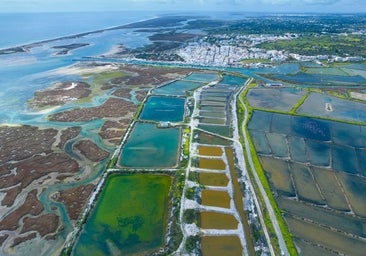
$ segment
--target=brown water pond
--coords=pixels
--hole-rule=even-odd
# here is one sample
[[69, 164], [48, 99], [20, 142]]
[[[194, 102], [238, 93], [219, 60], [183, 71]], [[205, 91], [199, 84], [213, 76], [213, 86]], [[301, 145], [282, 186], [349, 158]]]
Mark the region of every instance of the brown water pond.
[[201, 247], [202, 255], [207, 256], [223, 256], [221, 255], [230, 256], [239, 256], [243, 255], [243, 249], [240, 240], [237, 236], [203, 236], [201, 239]]
[[230, 197], [228, 193], [229, 192], [224, 191], [204, 190], [202, 192], [201, 198], [202, 196], [202, 205], [219, 207], [228, 208], [230, 208]]
[[199, 158], [198, 163], [198, 167], [203, 169], [220, 170], [224, 170], [226, 169], [226, 165], [223, 161], [222, 159], [217, 159], [203, 158]]
[[278, 192], [278, 193], [283, 194], [287, 196], [295, 196], [295, 193], [290, 174], [288, 170], [288, 165], [285, 161], [269, 157], [261, 156], [260, 158], [263, 168], [267, 174], [267, 177], [268, 175], [270, 181]]
[[199, 183], [206, 186], [227, 186], [229, 180], [228, 179], [226, 175], [227, 174], [219, 173], [199, 173]]
[[201, 221], [201, 228], [206, 229], [237, 229], [238, 225], [238, 221], [236, 219], [233, 215], [221, 213], [213, 212], [202, 212], [200, 213]]
[[212, 156], [222, 156], [223, 153], [221, 148], [219, 147], [202, 146], [199, 146], [198, 150], [199, 154], [199, 155]]

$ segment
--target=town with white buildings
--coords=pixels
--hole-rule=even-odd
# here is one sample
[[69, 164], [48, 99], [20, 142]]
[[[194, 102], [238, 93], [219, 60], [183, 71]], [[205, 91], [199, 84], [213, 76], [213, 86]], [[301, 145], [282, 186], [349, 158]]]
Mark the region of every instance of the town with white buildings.
[[258, 47], [261, 43], [279, 40], [291, 40], [300, 36], [296, 34], [287, 34], [279, 36], [271, 35], [230, 35], [208, 36], [189, 43], [184, 47], [178, 49], [175, 53], [181, 57], [186, 64], [217, 66], [233, 66], [237, 67], [244, 66], [259, 66], [273, 63], [277, 63], [287, 61], [302, 61], [335, 62], [358, 61], [365, 60], [361, 57], [346, 57], [327, 55], [307, 56], [289, 52], [284, 50], [266, 50]]

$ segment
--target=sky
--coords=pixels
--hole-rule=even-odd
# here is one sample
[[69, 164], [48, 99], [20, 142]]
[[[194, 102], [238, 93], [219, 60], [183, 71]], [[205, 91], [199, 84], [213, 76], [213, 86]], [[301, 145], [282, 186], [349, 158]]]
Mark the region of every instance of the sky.
[[122, 11], [137, 10], [160, 11], [223, 11], [258, 12], [280, 12], [284, 13], [293, 12], [297, 12], [301, 13], [305, 12], [358, 13], [366, 13], [366, 0], [0, 0], [0, 12], [68, 12], [91, 11]]

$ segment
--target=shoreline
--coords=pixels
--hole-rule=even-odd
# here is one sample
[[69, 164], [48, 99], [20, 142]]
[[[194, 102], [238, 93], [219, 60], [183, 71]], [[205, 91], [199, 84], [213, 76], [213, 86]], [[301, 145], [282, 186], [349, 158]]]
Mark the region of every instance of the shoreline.
[[92, 30], [63, 36], [36, 41], [28, 43], [21, 44], [8, 47], [0, 48], [0, 56], [3, 55], [11, 54], [21, 52], [27, 52], [32, 48], [39, 46], [43, 44], [52, 42], [60, 40], [71, 39], [75, 39], [75, 38], [87, 36], [93, 34], [102, 33], [107, 31], [111, 31], [115, 30], [124, 29], [124, 27], [137, 23], [152, 20], [161, 17], [161, 15], [154, 15], [150, 18], [148, 18], [135, 21], [126, 23], [125, 24], [108, 27], [100, 29]]

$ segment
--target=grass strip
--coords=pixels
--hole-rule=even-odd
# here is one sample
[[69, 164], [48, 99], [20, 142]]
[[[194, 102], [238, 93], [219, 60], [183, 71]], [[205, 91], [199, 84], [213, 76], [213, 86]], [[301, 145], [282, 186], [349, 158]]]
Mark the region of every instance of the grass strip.
[[[264, 200], [254, 180], [254, 175], [252, 172], [256, 172], [268, 197], [275, 214], [278, 222], [288, 250], [291, 255], [298, 255], [296, 248], [293, 242], [291, 233], [289, 231], [275, 200], [261, 164], [257, 155], [256, 150], [250, 136], [248, 136], [248, 140], [253, 163], [256, 170], [251, 170], [250, 166], [247, 162], [249, 176], [253, 182], [254, 187], [258, 196], [262, 209], [257, 210], [261, 210], [264, 217], [264, 221], [267, 228], [272, 241], [272, 245], [276, 252], [280, 252], [278, 244], [278, 240], [268, 212], [264, 206], [265, 206]], [[249, 117], [248, 116], [247, 123], [251, 119], [253, 111], [248, 102], [246, 98], [249, 89], [247, 87], [239, 96], [242, 100], [247, 108]], [[238, 105], [238, 114], [239, 128], [245, 120], [243, 115], [244, 111], [244, 106]], [[247, 124], [245, 124], [245, 128], [248, 135], [249, 135], [249, 131], [247, 128]], [[240, 137], [243, 138], [242, 130], [239, 129], [240, 133]], [[245, 148], [245, 146], [241, 138], [242, 147]], [[245, 161], [248, 161], [247, 156]]]

